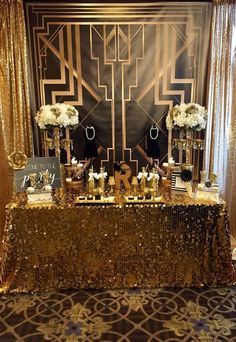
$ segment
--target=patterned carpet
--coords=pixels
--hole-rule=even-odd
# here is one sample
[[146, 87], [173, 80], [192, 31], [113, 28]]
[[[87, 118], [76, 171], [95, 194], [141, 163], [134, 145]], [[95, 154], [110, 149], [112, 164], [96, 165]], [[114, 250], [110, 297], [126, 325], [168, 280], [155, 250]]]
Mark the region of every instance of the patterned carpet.
[[0, 300], [0, 342], [25, 341], [30, 342], [55, 341], [78, 342], [76, 341], [89, 342], [93, 341], [110, 342], [116, 341], [125, 342], [147, 342], [166, 341], [171, 342], [184, 341], [188, 342], [199, 341], [203, 342], [222, 341], [236, 341], [236, 288], [220, 289], [172, 289], [139, 290], [95, 291], [75, 290], [71, 291], [34, 294], [1, 295]]

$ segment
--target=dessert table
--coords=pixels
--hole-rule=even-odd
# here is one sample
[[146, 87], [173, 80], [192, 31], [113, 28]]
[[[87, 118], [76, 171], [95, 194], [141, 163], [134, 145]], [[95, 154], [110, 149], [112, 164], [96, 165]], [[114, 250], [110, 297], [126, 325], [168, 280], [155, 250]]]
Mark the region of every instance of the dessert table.
[[182, 202], [156, 203], [128, 203], [122, 205], [108, 204], [75, 205], [64, 203], [55, 203], [51, 206], [29, 207], [22, 202], [8, 204], [3, 246], [3, 251], [0, 262], [0, 277], [1, 287], [4, 292], [46, 291], [73, 288], [126, 288], [139, 287], [144, 288], [177, 286], [181, 287], [224, 286], [231, 285], [233, 278], [233, 271], [231, 260], [228, 214], [224, 203], [209, 203], [191, 200], [186, 203]]

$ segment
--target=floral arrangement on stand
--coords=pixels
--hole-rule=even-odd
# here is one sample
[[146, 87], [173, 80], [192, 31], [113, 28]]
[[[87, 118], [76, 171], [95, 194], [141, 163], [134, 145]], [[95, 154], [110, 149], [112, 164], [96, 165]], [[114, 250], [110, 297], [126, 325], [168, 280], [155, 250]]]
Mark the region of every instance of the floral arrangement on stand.
[[[200, 163], [198, 162], [200, 157], [199, 151], [204, 149], [204, 141], [203, 136], [200, 132], [204, 130], [206, 127], [208, 113], [205, 107], [195, 103], [182, 103], [174, 106], [168, 113], [166, 120], [166, 124], [168, 131], [168, 152], [171, 156], [172, 147], [176, 147], [179, 151], [179, 162], [181, 165], [181, 170], [175, 172], [179, 173], [180, 178], [184, 183], [190, 197], [192, 196], [192, 187], [191, 182], [194, 176], [198, 177]], [[175, 136], [174, 140], [172, 134], [173, 134], [172, 130], [176, 130]], [[173, 181], [177, 175], [173, 174]], [[185, 157], [185, 162], [183, 165], [183, 157]], [[186, 153], [183, 155], [183, 150]], [[193, 150], [198, 150], [194, 152]]]
[[73, 106], [65, 104], [66, 103], [57, 103], [53, 105], [45, 105], [41, 107], [40, 108], [36, 115], [36, 122], [37, 122], [40, 129], [46, 129], [56, 127], [63, 127], [74, 126], [78, 124], [79, 120], [79, 114], [77, 110]]
[[186, 103], [182, 103], [174, 106], [168, 113], [166, 120], [166, 125], [169, 130], [172, 129], [189, 129], [198, 131], [202, 130], [206, 128], [207, 115], [207, 111], [204, 106], [199, 106], [201, 105], [195, 103], [191, 103], [185, 104]]
[[[189, 163], [191, 158], [191, 149], [202, 150], [204, 149], [204, 141], [199, 134], [195, 133], [201, 131], [206, 128], [207, 118], [207, 110], [202, 106], [198, 104], [194, 103], [183, 103], [174, 106], [168, 113], [166, 120], [166, 125], [169, 132], [169, 136], [168, 157], [172, 156], [171, 155], [171, 145], [178, 148], [180, 152], [180, 163], [182, 163], [182, 150], [186, 150], [186, 162]], [[172, 129], [179, 131], [179, 139], [172, 139]]]
[[[78, 124], [79, 122], [79, 114], [77, 110], [73, 106], [62, 103], [57, 103], [53, 105], [47, 105], [41, 106], [35, 117], [37, 123], [40, 129], [43, 130], [43, 143], [45, 154], [45, 156], [49, 156], [49, 150], [55, 149], [55, 155], [60, 158], [60, 149], [62, 148], [66, 150], [67, 156], [67, 163], [70, 163], [71, 157], [70, 152], [70, 148], [72, 144], [72, 140], [70, 138], [70, 128]], [[66, 131], [66, 136], [64, 139], [60, 139], [60, 129], [65, 127]], [[49, 137], [47, 130], [53, 129], [53, 137]]]

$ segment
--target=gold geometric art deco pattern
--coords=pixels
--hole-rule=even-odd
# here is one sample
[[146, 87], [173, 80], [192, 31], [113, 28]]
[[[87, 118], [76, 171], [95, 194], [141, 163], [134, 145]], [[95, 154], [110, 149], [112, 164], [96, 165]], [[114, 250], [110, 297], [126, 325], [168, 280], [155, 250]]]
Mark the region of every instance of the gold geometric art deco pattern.
[[50, 103], [65, 102], [76, 106], [80, 113], [80, 127], [73, 133], [74, 143], [74, 153], [79, 159], [83, 159], [84, 139], [84, 129], [89, 124], [94, 125], [100, 153], [98, 159], [105, 165], [116, 160], [126, 160], [136, 169], [150, 161], [145, 150], [145, 137], [151, 125], [156, 122], [160, 130], [159, 142], [161, 151], [161, 162], [166, 158], [168, 139], [165, 124], [165, 115], [172, 106], [181, 102], [204, 102], [204, 97], [209, 31], [209, 17], [212, 6], [208, 3], [153, 3], [127, 4], [110, 3], [82, 4], [26, 3], [26, 14], [33, 80], [36, 103], [35, 110], [41, 105]]

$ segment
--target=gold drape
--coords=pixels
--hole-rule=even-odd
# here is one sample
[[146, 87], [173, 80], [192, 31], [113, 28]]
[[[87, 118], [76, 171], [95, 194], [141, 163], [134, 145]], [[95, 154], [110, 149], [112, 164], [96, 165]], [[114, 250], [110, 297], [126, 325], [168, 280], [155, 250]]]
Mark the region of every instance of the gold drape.
[[235, 99], [236, 83], [236, 9], [235, 1], [215, 1], [213, 8], [211, 34], [211, 43], [210, 66], [209, 80], [208, 107], [209, 117], [208, 122], [205, 161], [206, 169], [209, 173], [213, 172], [218, 174], [220, 187], [221, 185], [222, 194], [229, 207], [231, 223], [231, 232], [236, 237], [236, 152], [235, 148], [236, 144], [236, 103]]
[[0, 173], [1, 177], [0, 188], [0, 239], [2, 233], [4, 221], [5, 204], [9, 201], [12, 190], [12, 181], [11, 172], [7, 165], [7, 155], [15, 150], [19, 150], [30, 156], [32, 147], [31, 138], [31, 126], [28, 81], [26, 46], [26, 39], [24, 19], [23, 6], [22, 1], [16, 0], [0, 0]]

